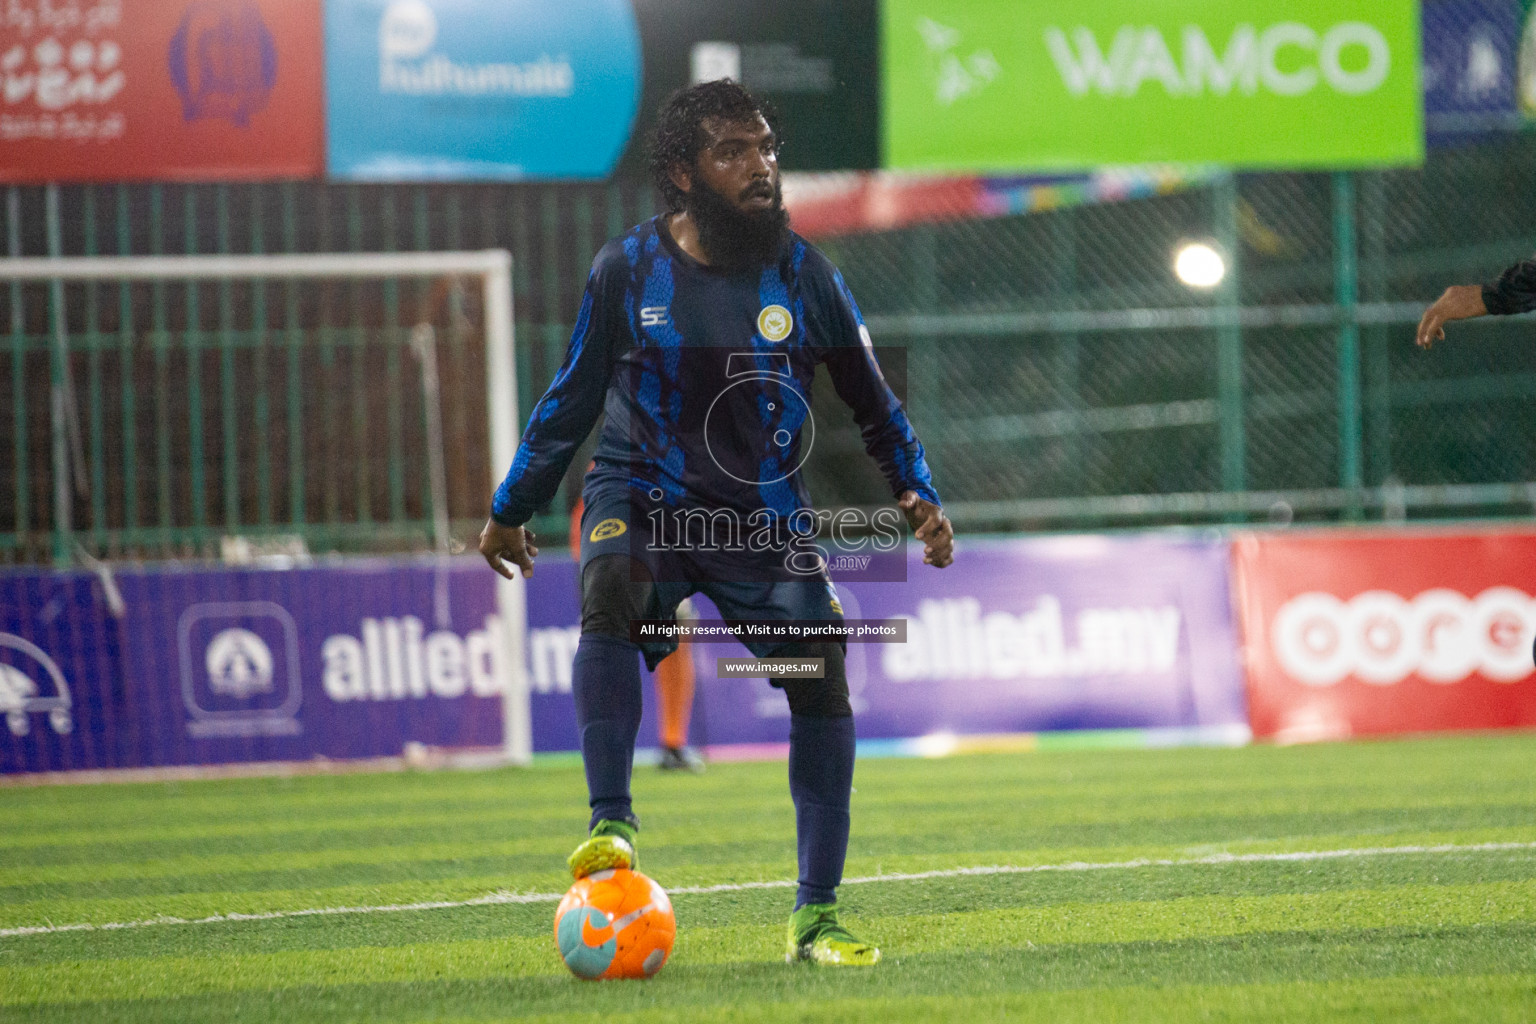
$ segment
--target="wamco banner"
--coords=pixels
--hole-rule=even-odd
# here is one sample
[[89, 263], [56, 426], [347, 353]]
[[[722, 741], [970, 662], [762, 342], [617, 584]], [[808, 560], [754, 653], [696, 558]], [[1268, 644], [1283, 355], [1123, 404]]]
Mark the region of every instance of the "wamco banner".
[[1419, 5], [1411, 0], [1110, 0], [1076, 5], [1030, 0], [887, 0], [883, 21], [886, 166], [899, 169], [948, 170], [1063, 168], [1155, 162], [1216, 163], [1255, 167], [1327, 167], [1414, 164], [1423, 158], [1419, 70]]

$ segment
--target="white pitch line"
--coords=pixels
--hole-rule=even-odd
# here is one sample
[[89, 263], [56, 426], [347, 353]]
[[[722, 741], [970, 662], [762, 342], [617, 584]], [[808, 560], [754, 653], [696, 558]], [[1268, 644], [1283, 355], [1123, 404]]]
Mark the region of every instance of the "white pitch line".
[[[977, 866], [906, 873], [892, 873], [843, 879], [843, 885], [885, 882], [905, 882], [947, 878], [1055, 872], [1081, 872], [1163, 867], [1204, 866], [1250, 863], [1278, 863], [1389, 856], [1480, 853], [1536, 850], [1536, 842], [1510, 842], [1502, 843], [1423, 845], [1249, 854], [1217, 854], [1196, 858], [1172, 859], [1142, 859], [1114, 862], [1071, 862], [1058, 864]], [[500, 891], [467, 900], [316, 908], [246, 914], [235, 912], [198, 918], [183, 918], [162, 915], [138, 921], [27, 926], [0, 929], [0, 938], [82, 931], [107, 931], [163, 925], [187, 925], [258, 921], [305, 917], [423, 911], [497, 905], [557, 902], [564, 893], [521, 893]], [[667, 891], [673, 896], [713, 894], [755, 890], [795, 888], [796, 881], [777, 880], [674, 888]]]

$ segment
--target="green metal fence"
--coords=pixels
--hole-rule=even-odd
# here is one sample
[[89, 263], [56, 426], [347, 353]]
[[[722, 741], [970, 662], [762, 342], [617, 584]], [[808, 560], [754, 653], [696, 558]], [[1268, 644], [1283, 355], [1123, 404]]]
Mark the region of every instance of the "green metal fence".
[[[1058, 528], [1196, 521], [1331, 520], [1529, 514], [1536, 491], [1536, 349], [1525, 319], [1470, 321], [1430, 354], [1412, 348], [1412, 327], [1424, 305], [1449, 283], [1483, 280], [1536, 247], [1536, 135], [1513, 134], [1467, 148], [1432, 153], [1424, 169], [1357, 173], [1215, 175], [1207, 185], [1150, 198], [824, 240], [859, 299], [879, 344], [906, 349], [907, 402], [951, 511], [963, 528]], [[107, 557], [213, 557], [225, 536], [299, 535], [312, 551], [430, 547], [419, 386], [409, 335], [432, 297], [402, 282], [373, 286], [116, 285], [0, 288], [0, 396], [0, 561], [46, 561], [80, 551]], [[508, 249], [513, 253], [521, 409], [526, 414], [560, 362], [591, 258], [603, 241], [654, 211], [643, 182], [559, 186], [149, 185], [6, 189], [4, 250], [11, 256]], [[434, 304], [448, 429], [450, 512], [459, 539], [472, 540], [500, 472], [484, 455], [484, 383], [473, 349], [476, 303], [448, 298]], [[806, 470], [820, 503], [870, 504], [885, 497], [851, 424], [822, 389], [816, 450]], [[1172, 251], [1186, 239], [1210, 239], [1228, 254], [1229, 277], [1212, 293], [1190, 291], [1171, 274]], [[67, 396], [77, 451], [58, 459], [50, 447], [53, 384]], [[536, 526], [562, 537], [569, 487]], [[56, 488], [67, 488], [73, 520], [66, 536], [51, 512]], [[59, 330], [71, 342], [68, 360], [56, 357]]]
[[[467, 541], [482, 522], [493, 477], [488, 448], [484, 343], [478, 295], [426, 280], [373, 282], [8, 284], [0, 292], [0, 324], [9, 326], [0, 387], [10, 402], [0, 421], [0, 561], [66, 561], [77, 557], [219, 557], [236, 537], [289, 551], [379, 551], [427, 548], [434, 542], [421, 363], [411, 346], [417, 324], [431, 324], [441, 377], [448, 507], [456, 537]], [[8, 255], [181, 255], [514, 248], [527, 254], [516, 287], [524, 314], [558, 310], [547, 323], [525, 318], [516, 325], [525, 411], [554, 372], [592, 255], [605, 236], [649, 212], [647, 190], [616, 187], [546, 189], [283, 186], [120, 186], [6, 190]], [[56, 392], [69, 425], [63, 453], [51, 450]]]
[[[1217, 176], [1210, 185], [1146, 199], [843, 238], [824, 246], [843, 269], [880, 342], [909, 348], [909, 408], [931, 454], [938, 483], [957, 521], [975, 527], [1048, 528], [1178, 522], [1528, 515], [1536, 476], [1536, 333], [1528, 319], [1486, 319], [1455, 325], [1447, 341], [1428, 354], [1413, 348], [1413, 329], [1425, 305], [1448, 284], [1484, 280], [1536, 249], [1536, 205], [1525, 200], [1536, 177], [1536, 136], [1526, 134], [1432, 155], [1424, 169], [1382, 172]], [[1198, 293], [1175, 280], [1172, 253], [1189, 238], [1211, 240], [1228, 253], [1229, 275], [1214, 293]], [[856, 468], [856, 439], [846, 434], [828, 444], [845, 458], [814, 483], [819, 497]]]

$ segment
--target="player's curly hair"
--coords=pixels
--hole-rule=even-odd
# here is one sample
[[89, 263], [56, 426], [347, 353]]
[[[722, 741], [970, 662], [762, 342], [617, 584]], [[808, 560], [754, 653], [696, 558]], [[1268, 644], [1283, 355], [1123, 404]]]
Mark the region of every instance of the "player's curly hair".
[[655, 185], [671, 213], [684, 210], [685, 194], [671, 179], [670, 172], [674, 166], [694, 167], [699, 153], [706, 142], [703, 121], [713, 118], [731, 124], [749, 122], [759, 115], [777, 132], [775, 111], [770, 103], [754, 96], [740, 84], [728, 78], [698, 84], [673, 92], [659, 110], [650, 148], [650, 168]]

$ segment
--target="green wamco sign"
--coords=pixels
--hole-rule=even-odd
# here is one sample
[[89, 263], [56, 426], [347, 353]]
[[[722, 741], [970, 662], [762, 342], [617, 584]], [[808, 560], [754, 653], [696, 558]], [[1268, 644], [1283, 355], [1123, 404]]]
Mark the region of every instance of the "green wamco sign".
[[1050, 0], [884, 0], [885, 165], [898, 169], [977, 170], [1065, 168], [1150, 162], [1217, 163], [1257, 167], [1334, 167], [1418, 163], [1424, 154], [1419, 76], [1419, 4], [1413, 0], [1102, 0], [1074, 5]]

